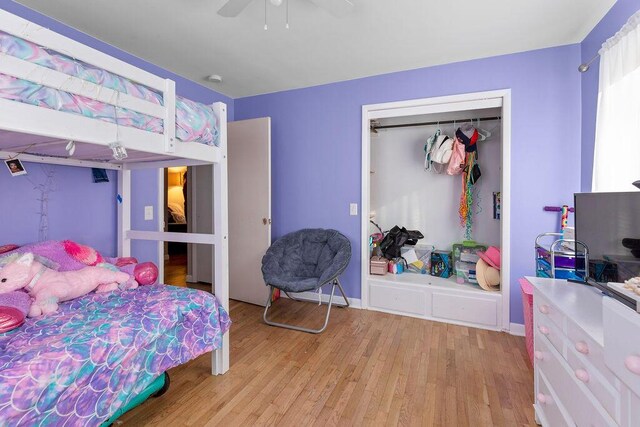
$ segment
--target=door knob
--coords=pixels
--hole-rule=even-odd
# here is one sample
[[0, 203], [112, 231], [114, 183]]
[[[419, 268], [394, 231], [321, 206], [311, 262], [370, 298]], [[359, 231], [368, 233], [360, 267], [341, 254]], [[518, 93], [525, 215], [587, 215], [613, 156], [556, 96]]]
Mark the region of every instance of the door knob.
[[264, 218], [262, 219], [263, 225], [271, 224], [271, 219]]

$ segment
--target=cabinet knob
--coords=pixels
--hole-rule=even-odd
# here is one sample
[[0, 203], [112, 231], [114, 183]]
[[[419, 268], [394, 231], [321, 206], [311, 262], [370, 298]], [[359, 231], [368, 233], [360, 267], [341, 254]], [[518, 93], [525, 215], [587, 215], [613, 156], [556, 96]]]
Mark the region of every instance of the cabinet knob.
[[578, 369], [575, 371], [575, 375], [577, 379], [585, 383], [589, 382], [590, 377], [587, 371], [583, 369]]
[[586, 342], [582, 341], [579, 341], [575, 343], [575, 349], [580, 353], [585, 355], [589, 354], [589, 348]]
[[534, 354], [535, 359], [541, 361], [544, 359], [544, 356], [542, 352], [540, 351], [535, 351]]
[[539, 311], [544, 314], [548, 314], [550, 310], [548, 305], [542, 305], [540, 306], [539, 307]]
[[625, 359], [624, 363], [626, 368], [631, 372], [636, 375], [640, 375], [640, 356], [636, 355], [630, 355], [625, 358]]
[[537, 398], [538, 402], [542, 404], [546, 404], [548, 401], [548, 399], [546, 395], [542, 393], [538, 393]]
[[539, 325], [539, 331], [544, 335], [548, 335], [549, 333], [549, 329], [545, 326], [541, 325], [540, 327]]

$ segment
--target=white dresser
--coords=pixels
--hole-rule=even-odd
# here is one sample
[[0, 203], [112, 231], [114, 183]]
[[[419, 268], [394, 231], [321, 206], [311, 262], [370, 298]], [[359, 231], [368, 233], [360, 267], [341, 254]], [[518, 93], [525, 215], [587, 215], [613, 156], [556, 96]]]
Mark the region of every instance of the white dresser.
[[571, 426], [613, 426], [640, 427], [640, 314], [610, 298], [604, 297], [594, 288], [559, 280], [527, 277], [534, 287], [535, 405], [536, 418], [544, 427]]

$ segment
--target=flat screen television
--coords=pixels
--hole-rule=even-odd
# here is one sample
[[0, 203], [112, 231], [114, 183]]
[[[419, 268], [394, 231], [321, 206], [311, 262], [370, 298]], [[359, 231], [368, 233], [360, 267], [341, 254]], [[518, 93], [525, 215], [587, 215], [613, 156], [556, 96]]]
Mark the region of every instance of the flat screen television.
[[[636, 192], [588, 193], [576, 193], [574, 202], [575, 212], [575, 239], [587, 245], [589, 256], [589, 265], [588, 270], [590, 279], [602, 284], [609, 282], [621, 282], [635, 276], [640, 276], [640, 191]], [[580, 275], [585, 275], [583, 270]]]

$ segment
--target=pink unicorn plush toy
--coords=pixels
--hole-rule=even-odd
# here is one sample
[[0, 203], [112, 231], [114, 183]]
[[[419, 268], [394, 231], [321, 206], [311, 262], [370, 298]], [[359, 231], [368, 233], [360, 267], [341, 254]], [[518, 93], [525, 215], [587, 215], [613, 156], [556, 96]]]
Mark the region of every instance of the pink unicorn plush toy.
[[119, 283], [126, 283], [130, 278], [129, 274], [100, 267], [86, 267], [76, 271], [57, 272], [36, 261], [32, 253], [25, 253], [15, 260], [7, 264], [4, 268], [0, 269], [0, 293], [5, 293], [24, 288], [31, 296], [34, 301], [27, 316], [34, 317], [55, 312], [58, 308], [58, 303], [80, 297], [100, 287], [99, 291], [109, 291], [117, 288]]

